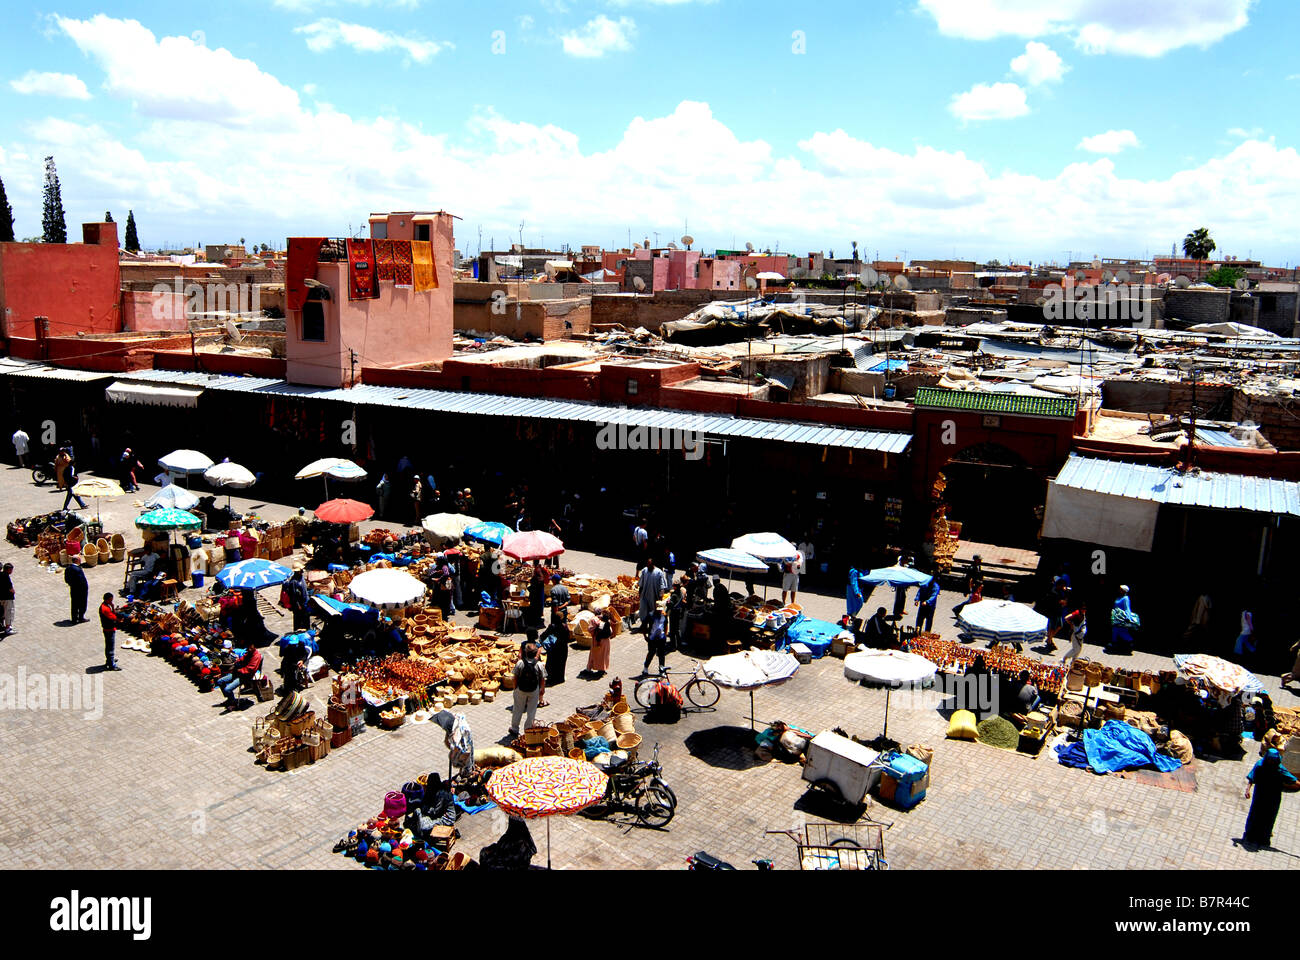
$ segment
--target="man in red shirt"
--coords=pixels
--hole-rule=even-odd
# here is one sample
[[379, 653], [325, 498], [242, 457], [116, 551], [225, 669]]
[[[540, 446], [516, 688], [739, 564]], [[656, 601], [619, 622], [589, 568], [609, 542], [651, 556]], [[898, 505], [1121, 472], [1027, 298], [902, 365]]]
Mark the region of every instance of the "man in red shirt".
[[123, 669], [117, 664], [115, 656], [115, 631], [119, 619], [114, 607], [113, 601], [114, 595], [111, 591], [103, 595], [103, 600], [99, 609], [99, 615], [104, 636], [105, 646], [105, 671], [119, 671]]
[[262, 666], [262, 652], [250, 644], [243, 656], [232, 665], [229, 673], [218, 679], [217, 684], [225, 695], [227, 710], [234, 710], [239, 702], [237, 695], [241, 685], [251, 685], [253, 679]]

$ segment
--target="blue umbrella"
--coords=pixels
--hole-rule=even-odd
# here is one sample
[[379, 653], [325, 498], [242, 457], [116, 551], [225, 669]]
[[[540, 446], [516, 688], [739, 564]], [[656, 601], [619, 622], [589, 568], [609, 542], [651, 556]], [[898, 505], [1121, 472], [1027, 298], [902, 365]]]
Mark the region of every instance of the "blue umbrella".
[[187, 511], [174, 508], [162, 508], [147, 512], [136, 518], [135, 525], [142, 528], [166, 529], [171, 530], [191, 528], [200, 528], [202, 524], [202, 519]]
[[766, 572], [769, 564], [744, 551], [727, 548], [716, 548], [702, 551], [697, 554], [698, 558], [711, 566], [734, 572]]
[[505, 537], [515, 532], [513, 528], [505, 524], [497, 522], [481, 522], [465, 528], [462, 533], [462, 537], [495, 546], [500, 547]]
[[866, 582], [874, 584], [888, 584], [895, 587], [908, 587], [928, 584], [934, 577], [914, 568], [896, 565], [889, 567], [870, 570], [860, 576], [860, 580]]
[[267, 560], [255, 558], [234, 563], [226, 566], [217, 575], [218, 581], [228, 589], [248, 589], [255, 590], [282, 584], [292, 577], [293, 571], [287, 567]]
[[367, 614], [371, 612], [370, 608], [363, 604], [353, 603], [338, 600], [330, 596], [319, 594], [311, 598], [325, 615], [338, 616], [349, 612], [363, 614]]

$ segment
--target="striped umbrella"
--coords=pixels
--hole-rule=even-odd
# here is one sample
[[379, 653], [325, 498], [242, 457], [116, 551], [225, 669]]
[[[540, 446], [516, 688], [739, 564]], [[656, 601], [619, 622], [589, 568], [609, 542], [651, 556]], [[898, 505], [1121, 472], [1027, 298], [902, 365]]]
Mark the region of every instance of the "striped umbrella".
[[257, 590], [267, 587], [280, 585], [292, 578], [292, 570], [287, 567], [264, 559], [255, 558], [226, 565], [217, 575], [218, 582], [229, 589], [248, 589]]
[[464, 538], [499, 547], [501, 546], [505, 537], [514, 533], [514, 529], [503, 523], [495, 522], [481, 522], [465, 528], [461, 534]]
[[323, 478], [325, 486], [325, 494], [328, 499], [328, 479], [331, 477], [342, 480], [359, 480], [365, 478], [367, 474], [364, 469], [352, 461], [340, 458], [322, 458], [309, 464], [303, 468], [295, 475], [295, 479], [306, 479], [319, 476]]
[[795, 560], [798, 553], [798, 549], [785, 538], [775, 533], [765, 532], [744, 535], [733, 540], [731, 548], [751, 555], [759, 559], [772, 563]]
[[992, 642], [1024, 643], [1045, 640], [1049, 621], [1025, 604], [1007, 600], [987, 599], [965, 605], [958, 617], [958, 626], [966, 633], [976, 638]]
[[[557, 757], [534, 757], [514, 762], [496, 771], [486, 785], [487, 794], [507, 814], [526, 819], [546, 818], [578, 812], [600, 801], [605, 795], [608, 783], [607, 775], [589, 761]], [[549, 822], [548, 818], [548, 869], [551, 864]]]
[[360, 574], [349, 583], [349, 590], [354, 598], [373, 607], [384, 609], [394, 609], [410, 605], [423, 597], [426, 589], [425, 584], [407, 572], [393, 568], [378, 568]]
[[529, 561], [545, 559], [564, 553], [565, 547], [560, 539], [546, 532], [533, 530], [515, 533], [505, 537], [502, 543], [502, 552], [508, 556], [521, 561]]
[[754, 725], [754, 691], [757, 687], [781, 684], [792, 678], [799, 668], [799, 660], [791, 654], [773, 651], [749, 650], [739, 653], [713, 657], [702, 664], [706, 676], [720, 685], [749, 692], [751, 704], [751, 730]]
[[701, 551], [697, 554], [697, 558], [711, 566], [733, 572], [754, 572], [759, 573], [767, 571], [769, 565], [751, 554], [738, 550], [726, 548], [719, 548]]

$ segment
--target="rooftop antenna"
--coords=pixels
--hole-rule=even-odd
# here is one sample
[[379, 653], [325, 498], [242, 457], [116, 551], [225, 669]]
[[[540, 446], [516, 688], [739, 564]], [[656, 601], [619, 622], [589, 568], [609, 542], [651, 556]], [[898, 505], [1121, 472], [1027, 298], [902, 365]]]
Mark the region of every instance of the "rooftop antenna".
[[687, 250], [690, 250], [692, 245], [695, 241], [693, 237], [689, 234], [684, 234], [681, 239], [681, 243], [685, 246]]

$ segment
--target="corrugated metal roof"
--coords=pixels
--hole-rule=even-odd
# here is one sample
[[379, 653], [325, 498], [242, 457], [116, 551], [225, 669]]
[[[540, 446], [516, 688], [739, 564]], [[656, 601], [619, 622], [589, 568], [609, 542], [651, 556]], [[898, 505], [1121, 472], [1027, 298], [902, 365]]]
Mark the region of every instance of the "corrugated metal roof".
[[83, 382], [114, 378], [117, 374], [106, 372], [54, 367], [44, 365], [30, 364], [23, 368], [15, 368], [4, 371], [10, 376], [22, 378], [31, 378]]
[[1255, 446], [1252, 442], [1237, 439], [1227, 430], [1216, 428], [1210, 428], [1197, 426], [1195, 434], [1197, 445], [1228, 447], [1242, 447]]
[[226, 376], [177, 371], [152, 370], [129, 374], [131, 380], [199, 386], [213, 390], [254, 391], [365, 406], [397, 407], [445, 413], [598, 423], [620, 423], [635, 427], [687, 430], [715, 437], [771, 440], [896, 454], [904, 452], [912, 441], [911, 433], [784, 421], [755, 420], [656, 408], [627, 408], [572, 401], [371, 385], [361, 385], [350, 389], [297, 386], [263, 378]]
[[1073, 419], [1077, 411], [1077, 401], [1071, 398], [1056, 396], [1038, 396], [990, 392], [950, 390], [931, 387], [922, 387], [917, 389], [914, 401], [915, 407], [955, 410], [966, 410], [984, 412], [1069, 418]]
[[1300, 516], [1300, 483], [1281, 480], [1202, 471], [1183, 473], [1174, 468], [1100, 460], [1072, 455], [1054, 482], [1062, 486], [1099, 493], [1178, 506], [1236, 510]]

